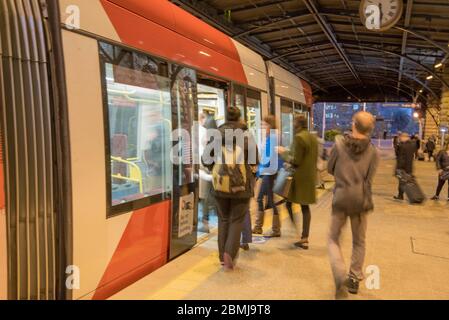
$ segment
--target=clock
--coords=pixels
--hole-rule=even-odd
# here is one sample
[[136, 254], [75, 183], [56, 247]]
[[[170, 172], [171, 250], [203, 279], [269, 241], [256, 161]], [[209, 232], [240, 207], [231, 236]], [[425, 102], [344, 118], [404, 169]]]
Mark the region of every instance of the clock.
[[374, 31], [385, 31], [391, 28], [399, 21], [402, 16], [404, 5], [402, 0], [361, 0], [360, 9], [360, 17], [362, 22], [369, 30]]

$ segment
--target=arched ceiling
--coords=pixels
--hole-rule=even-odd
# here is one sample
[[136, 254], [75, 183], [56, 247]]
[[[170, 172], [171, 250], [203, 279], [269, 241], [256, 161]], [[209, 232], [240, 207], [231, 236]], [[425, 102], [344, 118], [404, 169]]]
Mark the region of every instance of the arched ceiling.
[[[359, 18], [359, 0], [204, 0], [170, 0], [258, 52], [267, 60], [271, 60], [281, 65], [309, 82], [313, 87], [316, 98], [323, 101], [340, 96], [348, 100], [373, 100], [371, 99], [417, 101], [425, 105], [438, 100], [443, 86], [449, 86], [449, 0], [404, 0], [404, 10], [402, 18], [395, 27], [385, 32], [373, 32], [366, 29]], [[443, 67], [434, 68], [442, 61]]]

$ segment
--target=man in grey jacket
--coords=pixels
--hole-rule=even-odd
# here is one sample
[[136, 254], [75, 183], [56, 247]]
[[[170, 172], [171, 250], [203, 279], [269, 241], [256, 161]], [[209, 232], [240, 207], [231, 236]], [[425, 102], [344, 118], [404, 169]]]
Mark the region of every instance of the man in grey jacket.
[[[358, 112], [353, 119], [352, 134], [343, 137], [338, 135], [328, 163], [328, 172], [335, 177], [336, 183], [334, 193], [331, 224], [328, 242], [328, 247], [332, 269], [336, 286], [336, 299], [347, 297], [347, 291], [354, 294], [358, 294], [359, 282], [364, 279], [363, 267], [365, 255], [365, 238], [367, 226], [367, 214], [374, 209], [371, 190], [372, 180], [378, 165], [378, 156], [375, 147], [371, 144], [370, 137], [375, 125], [375, 118], [368, 112]], [[349, 216], [352, 230], [353, 244], [351, 267], [348, 276], [341, 250], [340, 243], [341, 232]]]

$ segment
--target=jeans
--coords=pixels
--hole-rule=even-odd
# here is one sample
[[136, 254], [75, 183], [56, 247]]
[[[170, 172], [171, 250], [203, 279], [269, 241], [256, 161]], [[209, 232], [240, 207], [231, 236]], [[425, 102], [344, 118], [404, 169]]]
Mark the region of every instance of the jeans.
[[[439, 196], [443, 188], [445, 183], [446, 183], [446, 180], [439, 179], [437, 188], [436, 195]], [[449, 197], [449, 180], [448, 182], [448, 199]]]
[[350, 217], [353, 243], [351, 265], [349, 273], [349, 277], [356, 280], [361, 281], [364, 279], [363, 266], [365, 257], [366, 247], [367, 213], [363, 213], [349, 216], [342, 212], [332, 212], [331, 224], [328, 241], [328, 248], [331, 266], [335, 282], [337, 288], [341, 287], [346, 279], [346, 268], [340, 244], [341, 231]]
[[240, 248], [240, 240], [243, 228], [245, 217], [249, 211], [250, 199], [242, 199], [220, 198], [216, 197], [216, 205], [218, 212], [218, 244], [220, 261], [223, 261], [224, 253], [228, 253], [232, 259], [235, 259]]
[[262, 182], [260, 190], [258, 196], [257, 200], [258, 204], [258, 209], [259, 211], [263, 211], [265, 210], [264, 205], [264, 198], [266, 195], [267, 199], [267, 208], [273, 208], [273, 214], [275, 215], [279, 215], [278, 210], [274, 203], [274, 198], [273, 189], [274, 185], [275, 177], [274, 175], [265, 175], [263, 176], [262, 177]]
[[[301, 207], [303, 218], [303, 224], [302, 239], [306, 239], [309, 237], [311, 221], [311, 211], [309, 205], [301, 205]], [[287, 200], [286, 205], [291, 221], [294, 222], [293, 207], [293, 206], [292, 202], [288, 202], [288, 201]]]
[[241, 243], [243, 244], [247, 244], [252, 243], [252, 232], [251, 217], [249, 209], [245, 216], [244, 220], [242, 233], [241, 238]]

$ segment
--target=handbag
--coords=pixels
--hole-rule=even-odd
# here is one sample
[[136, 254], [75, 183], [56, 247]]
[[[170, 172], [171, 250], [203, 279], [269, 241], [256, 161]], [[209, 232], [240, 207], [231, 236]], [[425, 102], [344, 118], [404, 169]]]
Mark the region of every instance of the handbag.
[[294, 171], [290, 168], [281, 168], [278, 173], [274, 184], [273, 191], [276, 194], [284, 198], [288, 198], [290, 194], [291, 188], [292, 190], [293, 180]]

